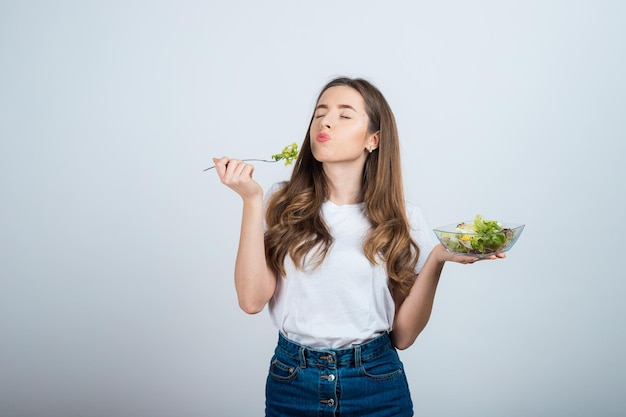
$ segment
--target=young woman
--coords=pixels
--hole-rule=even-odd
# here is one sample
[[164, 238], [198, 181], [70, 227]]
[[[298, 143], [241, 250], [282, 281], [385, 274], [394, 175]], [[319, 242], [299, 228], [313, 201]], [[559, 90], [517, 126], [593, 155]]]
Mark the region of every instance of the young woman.
[[290, 180], [272, 187], [265, 199], [262, 188], [253, 178], [253, 167], [239, 160], [227, 158], [214, 159], [220, 180], [243, 198], [243, 213], [240, 239], [235, 268], [235, 284], [240, 307], [249, 314], [258, 313], [268, 305], [270, 315], [279, 332], [278, 344], [271, 360], [266, 388], [266, 416], [395, 416], [413, 416], [412, 403], [403, 367], [396, 350], [410, 347], [428, 322], [439, 278], [445, 262], [474, 263], [478, 258], [450, 255], [436, 240], [418, 208], [404, 201], [398, 134], [393, 114], [386, 100], [377, 88], [363, 79], [337, 78], [322, 89]]

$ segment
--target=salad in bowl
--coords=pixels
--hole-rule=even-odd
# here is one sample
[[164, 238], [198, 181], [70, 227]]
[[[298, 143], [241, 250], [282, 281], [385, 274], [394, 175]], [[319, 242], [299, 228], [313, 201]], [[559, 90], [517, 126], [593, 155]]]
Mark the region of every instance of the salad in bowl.
[[463, 222], [439, 227], [434, 229], [435, 234], [445, 249], [454, 254], [483, 258], [507, 251], [512, 248], [521, 235], [525, 225], [512, 223], [501, 223], [495, 220], [487, 220], [481, 215], [476, 215], [474, 222]]

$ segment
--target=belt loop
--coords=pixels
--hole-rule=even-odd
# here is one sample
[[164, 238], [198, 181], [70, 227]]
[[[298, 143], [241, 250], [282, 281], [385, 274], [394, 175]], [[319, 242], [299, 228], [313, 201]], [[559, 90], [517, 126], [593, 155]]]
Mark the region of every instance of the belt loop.
[[356, 368], [360, 368], [362, 366], [361, 359], [361, 345], [356, 345], [354, 348], [355, 362], [355, 366]]
[[306, 364], [305, 349], [307, 349], [303, 346], [301, 346], [300, 349], [300, 367], [302, 368], [306, 368]]

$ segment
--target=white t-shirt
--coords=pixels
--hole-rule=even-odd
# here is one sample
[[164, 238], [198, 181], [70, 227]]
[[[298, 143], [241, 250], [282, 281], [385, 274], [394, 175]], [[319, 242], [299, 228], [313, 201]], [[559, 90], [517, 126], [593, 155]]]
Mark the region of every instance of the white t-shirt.
[[[382, 333], [391, 331], [395, 312], [395, 307], [388, 285], [389, 280], [384, 263], [374, 265], [364, 256], [363, 243], [370, 226], [364, 210], [364, 204], [344, 205], [339, 206], [327, 200], [322, 206], [322, 215], [334, 240], [321, 266], [303, 271], [297, 269], [289, 256], [285, 258], [286, 277], [277, 277], [276, 290], [269, 304], [269, 312], [274, 325], [289, 339], [314, 348], [342, 348], [367, 341]], [[411, 228], [412, 237], [418, 244], [420, 251], [416, 272], [420, 272], [430, 252], [437, 242], [433, 232], [428, 226], [418, 207], [407, 202], [407, 215]]]

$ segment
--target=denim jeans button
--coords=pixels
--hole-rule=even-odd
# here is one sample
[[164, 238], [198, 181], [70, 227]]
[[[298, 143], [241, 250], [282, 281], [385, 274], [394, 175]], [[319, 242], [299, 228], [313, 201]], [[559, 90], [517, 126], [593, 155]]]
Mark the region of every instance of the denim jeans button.
[[330, 374], [328, 377], [328, 381], [332, 382], [333, 381], [335, 380], [335, 376], [334, 374]]
[[330, 398], [332, 399], [329, 399], [327, 403], [329, 407], [335, 406], [334, 405], [334, 399]]

